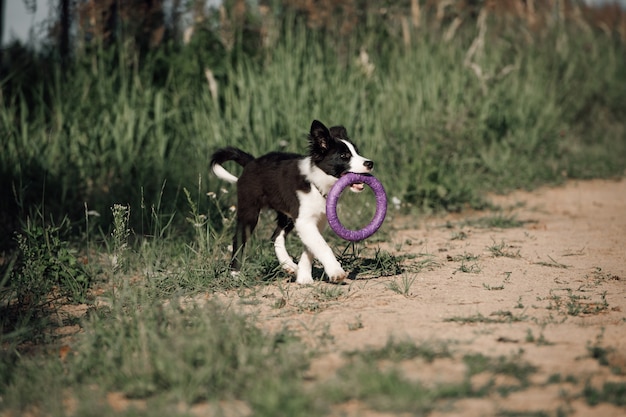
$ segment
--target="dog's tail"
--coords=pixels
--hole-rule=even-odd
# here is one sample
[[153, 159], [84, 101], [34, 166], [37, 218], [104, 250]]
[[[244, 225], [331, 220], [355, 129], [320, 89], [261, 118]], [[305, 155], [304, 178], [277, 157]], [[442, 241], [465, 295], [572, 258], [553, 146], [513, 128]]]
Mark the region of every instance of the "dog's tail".
[[237, 183], [238, 178], [226, 170], [222, 165], [224, 162], [233, 161], [244, 167], [250, 162], [255, 159], [253, 156], [237, 148], [231, 147], [228, 147], [217, 150], [213, 155], [211, 161], [211, 168], [216, 176], [230, 183]]

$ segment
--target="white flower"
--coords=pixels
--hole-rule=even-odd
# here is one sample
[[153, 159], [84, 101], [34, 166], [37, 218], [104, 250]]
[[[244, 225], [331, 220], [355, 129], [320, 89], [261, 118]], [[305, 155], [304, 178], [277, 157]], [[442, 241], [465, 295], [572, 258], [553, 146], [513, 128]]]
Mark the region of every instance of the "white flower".
[[393, 196], [391, 200], [391, 201], [393, 205], [396, 210], [400, 208], [401, 204], [401, 200], [398, 197], [394, 196]]

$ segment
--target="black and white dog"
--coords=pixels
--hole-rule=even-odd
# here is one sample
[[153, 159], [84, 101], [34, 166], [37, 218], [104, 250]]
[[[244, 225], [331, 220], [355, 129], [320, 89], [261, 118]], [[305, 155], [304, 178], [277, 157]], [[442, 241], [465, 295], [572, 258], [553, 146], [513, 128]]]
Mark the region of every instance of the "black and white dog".
[[[231, 271], [240, 270], [245, 243], [257, 224], [261, 208], [268, 207], [277, 211], [277, 226], [272, 237], [277, 258], [283, 269], [296, 275], [296, 282], [302, 284], [312, 283], [312, 268], [313, 258], [318, 258], [331, 282], [340, 282], [348, 276], [335, 257], [332, 250], [322, 236], [321, 232], [326, 223], [326, 196], [339, 177], [348, 172], [369, 173], [373, 168], [374, 163], [358, 154], [357, 148], [348, 138], [346, 129], [342, 126], [328, 128], [316, 119], [310, 127], [308, 156], [288, 153], [273, 152], [257, 158], [237, 148], [229, 147], [218, 150], [213, 154], [211, 163], [212, 171], [220, 178], [237, 185], [237, 219], [231, 264]], [[294, 228], [305, 246], [304, 252], [296, 265], [285, 249], [285, 238]], [[245, 168], [239, 178], [228, 172], [221, 164], [232, 160]], [[354, 191], [363, 190], [363, 184], [355, 184], [350, 188]]]

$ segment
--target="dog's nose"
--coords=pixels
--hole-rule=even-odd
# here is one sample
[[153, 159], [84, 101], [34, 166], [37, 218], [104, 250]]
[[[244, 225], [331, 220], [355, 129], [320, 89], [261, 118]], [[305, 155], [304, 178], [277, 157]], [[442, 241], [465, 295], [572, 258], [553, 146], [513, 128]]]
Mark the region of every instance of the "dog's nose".
[[363, 165], [369, 170], [373, 169], [374, 163], [373, 161], [368, 160], [364, 162]]

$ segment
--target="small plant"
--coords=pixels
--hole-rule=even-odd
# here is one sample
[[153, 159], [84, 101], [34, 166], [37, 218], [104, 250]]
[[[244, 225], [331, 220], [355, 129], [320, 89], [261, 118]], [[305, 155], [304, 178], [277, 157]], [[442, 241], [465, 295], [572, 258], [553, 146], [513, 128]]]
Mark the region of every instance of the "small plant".
[[475, 255], [470, 253], [464, 252], [463, 254], [452, 256], [448, 255], [447, 258], [448, 261], [458, 262], [469, 261], [475, 261], [479, 259], [480, 257], [479, 255]]
[[467, 233], [463, 231], [458, 231], [460, 232], [453, 232], [450, 238], [450, 240], [462, 240], [460, 241], [467, 239], [468, 235]]
[[317, 300], [322, 302], [326, 302], [336, 300], [343, 296], [343, 291], [341, 286], [336, 285], [331, 285], [323, 284], [316, 287], [313, 293], [313, 297]]
[[500, 213], [492, 216], [488, 216], [477, 219], [472, 220], [468, 220], [463, 224], [470, 226], [481, 228], [499, 228], [501, 229], [523, 227], [522, 226], [529, 221], [522, 221], [517, 219], [515, 215], [505, 215]]
[[572, 289], [566, 289], [568, 295], [564, 296], [560, 296], [551, 291], [548, 298], [550, 302], [547, 309], [551, 310], [555, 310], [570, 316], [575, 316], [597, 314], [607, 310], [609, 306], [606, 296], [606, 292], [601, 293], [601, 301], [599, 302], [592, 301], [589, 296], [576, 294]]
[[554, 344], [550, 342], [545, 338], [543, 331], [540, 334], [538, 338], [535, 337], [531, 329], [527, 329], [527, 334], [525, 340], [529, 343], [533, 343], [539, 346], [546, 346]]
[[484, 323], [505, 323], [520, 322], [528, 318], [526, 316], [521, 314], [519, 315], [515, 315], [508, 311], [504, 311], [500, 310], [492, 313], [488, 316], [485, 316], [480, 313], [475, 314], [470, 316], [455, 316], [444, 319], [445, 322], [454, 322], [463, 324]]
[[604, 382], [601, 389], [595, 388], [588, 382], [582, 393], [588, 404], [594, 406], [604, 402], [613, 404], [619, 407], [626, 406], [626, 382]]
[[183, 189], [190, 209], [190, 213], [186, 219], [188, 223], [192, 225], [196, 239], [196, 243], [198, 254], [202, 255], [207, 253], [210, 247], [210, 240], [208, 219], [206, 215], [200, 213], [197, 205], [193, 200], [189, 191], [185, 188]]
[[489, 357], [482, 354], [468, 354], [463, 357], [464, 362], [468, 368], [469, 375], [475, 375], [482, 372], [490, 372], [494, 374], [498, 374], [507, 375], [517, 379], [522, 387], [528, 386], [530, 376], [537, 371], [536, 367], [522, 359], [523, 350], [521, 350], [509, 357], [504, 356], [500, 356], [496, 358]]
[[395, 279], [387, 284], [387, 288], [393, 291], [406, 297], [410, 297], [411, 293], [410, 291], [412, 286], [416, 279], [416, 276], [414, 275], [403, 274], [399, 280]]
[[495, 257], [499, 257], [520, 258], [520, 250], [512, 251], [514, 247], [507, 244], [503, 240], [499, 243], [494, 242], [492, 245], [487, 248], [491, 253]]
[[409, 340], [397, 341], [393, 339], [389, 339], [384, 347], [376, 349], [373, 348], [347, 353], [348, 356], [353, 357], [357, 356], [363, 359], [367, 362], [382, 360], [389, 360], [396, 362], [417, 358], [421, 358], [430, 363], [439, 358], [452, 358], [452, 353], [447, 342], [436, 343], [426, 342], [419, 344]]
[[458, 271], [465, 273], [469, 273], [476, 274], [480, 273], [482, 270], [480, 266], [476, 263], [467, 264], [465, 261], [462, 261], [460, 267], [459, 265]]
[[484, 288], [490, 291], [498, 290], [502, 290], [504, 289], [504, 285], [510, 282], [510, 276], [513, 272], [506, 272], [504, 273], [505, 277], [501, 285], [497, 286], [492, 286], [488, 284], [484, 283], [482, 284]]
[[604, 333], [604, 328], [601, 333], [597, 336], [595, 341], [593, 344], [589, 343], [587, 345], [587, 350], [590, 357], [597, 360], [600, 365], [609, 367], [614, 374], [618, 375], [626, 373], [626, 369], [622, 369], [619, 365], [616, 365], [613, 359], [613, 356], [615, 352], [615, 349], [609, 347], [605, 347], [603, 343]]
[[112, 253], [111, 260], [114, 271], [123, 270], [127, 265], [126, 254], [128, 250], [128, 239], [130, 235], [129, 223], [130, 219], [130, 206], [116, 204], [112, 207], [113, 221], [114, 228], [112, 234]]
[[353, 322], [348, 323], [348, 329], [349, 331], [353, 331], [358, 330], [364, 328], [364, 324], [363, 323], [360, 315], [358, 315], [355, 317], [355, 321]]
[[69, 219], [65, 218], [59, 225], [51, 224], [47, 225], [39, 224], [28, 219], [21, 233], [17, 234], [16, 239], [19, 250], [19, 256], [9, 282], [10, 289], [16, 297], [19, 305], [25, 308], [36, 309], [43, 307], [47, 303], [61, 297], [67, 297], [70, 302], [83, 301], [90, 282], [89, 276], [82, 261], [78, 258], [76, 250], [72, 249], [67, 239], [70, 229]]
[[[396, 256], [387, 251], [378, 249], [375, 252], [373, 258], [362, 256], [357, 245], [351, 242], [341, 255], [340, 260], [346, 270], [352, 269], [352, 276], [360, 275], [381, 277], [382, 276], [390, 276], [397, 275], [403, 272], [403, 268], [401, 264], [402, 257]], [[351, 248], [350, 254], [347, 250]]]
[[550, 261], [544, 261], [536, 262], [535, 264], [548, 267], [566, 269], [570, 267], [569, 265], [563, 264], [558, 262], [548, 255], [548, 257]]

